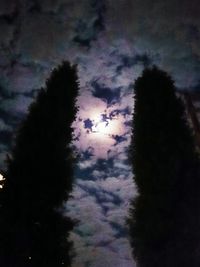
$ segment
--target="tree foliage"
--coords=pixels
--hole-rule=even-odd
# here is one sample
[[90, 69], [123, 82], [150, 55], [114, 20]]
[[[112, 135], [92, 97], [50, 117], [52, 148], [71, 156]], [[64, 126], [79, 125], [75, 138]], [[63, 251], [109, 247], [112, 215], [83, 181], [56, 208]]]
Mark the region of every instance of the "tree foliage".
[[172, 80], [165, 72], [153, 67], [154, 68], [144, 70], [142, 76], [137, 79], [134, 86], [135, 102], [133, 124], [133, 133], [130, 152], [130, 156], [133, 168], [134, 175], [134, 179], [138, 189], [138, 195], [133, 201], [129, 220], [131, 244], [133, 249], [133, 254], [139, 267], [184, 267], [188, 266], [195, 267], [200, 266], [199, 244], [200, 240], [200, 165], [191, 133], [186, 120], [183, 106], [180, 100], [176, 97], [174, 84]]
[[67, 238], [73, 226], [72, 221], [68, 218], [63, 216], [60, 211], [62, 207], [63, 201], [67, 201], [73, 185], [73, 172], [74, 156], [70, 145], [73, 135], [72, 123], [75, 118], [77, 110], [76, 104], [76, 100], [78, 93], [78, 83], [76, 67], [71, 65], [67, 62], [63, 62], [57, 69], [53, 70], [50, 77], [46, 82], [46, 87], [40, 90], [36, 99], [30, 106], [28, 115], [19, 130], [17, 134], [14, 147], [8, 163], [8, 168], [6, 176], [6, 180], [1, 196], [2, 203], [1, 207], [0, 250], [0, 265], [3, 267], [23, 267], [27, 266], [36, 267], [43, 267], [70, 266], [70, 252], [71, 244]]

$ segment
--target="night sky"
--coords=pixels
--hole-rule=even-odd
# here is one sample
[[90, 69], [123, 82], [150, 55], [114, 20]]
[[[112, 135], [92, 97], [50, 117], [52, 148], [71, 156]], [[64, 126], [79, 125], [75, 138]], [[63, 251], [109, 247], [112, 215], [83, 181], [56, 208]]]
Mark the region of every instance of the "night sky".
[[76, 179], [72, 198], [67, 204], [66, 213], [79, 222], [71, 235], [77, 255], [74, 260], [73, 267], [134, 267], [125, 223], [130, 201], [137, 193], [127, 155], [130, 139], [130, 126], [133, 109], [133, 87], [134, 81], [141, 73], [143, 68], [155, 64], [171, 74], [178, 89], [183, 90], [200, 90], [200, 6], [198, 0], [154, 0], [78, 0], [0, 0], [0, 169], [5, 169], [4, 159], [9, 152], [13, 144], [15, 130], [27, 113], [27, 109], [37, 92], [44, 84], [52, 69], [65, 60], [78, 64], [78, 71], [80, 82], [80, 95], [78, 101], [80, 108], [77, 118], [73, 125], [75, 130], [74, 145], [79, 155], [79, 160], [75, 169]]

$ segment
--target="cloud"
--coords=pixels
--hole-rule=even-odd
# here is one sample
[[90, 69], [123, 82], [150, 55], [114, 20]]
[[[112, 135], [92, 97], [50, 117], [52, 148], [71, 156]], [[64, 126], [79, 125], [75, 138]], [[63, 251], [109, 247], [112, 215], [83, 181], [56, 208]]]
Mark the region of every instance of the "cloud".
[[26, 16], [22, 25], [20, 38], [18, 44], [18, 50], [23, 53], [22, 58], [24, 62], [29, 62], [31, 61], [42, 64], [48, 64], [48, 62], [57, 61], [56, 58], [61, 59], [62, 45], [68, 41], [71, 35], [72, 38], [72, 30], [69, 24], [62, 23], [58, 21], [51, 18], [48, 14], [43, 14], [37, 13], [31, 16]]
[[90, 159], [88, 160], [84, 160], [80, 161], [78, 165], [80, 169], [81, 170], [90, 168], [94, 166], [94, 162]]
[[114, 135], [112, 135], [112, 138], [116, 141], [115, 145], [116, 145], [127, 140], [128, 139], [124, 136]]
[[90, 129], [91, 131], [93, 126], [94, 126], [93, 122], [89, 119], [85, 119], [87, 120], [84, 120], [84, 128], [86, 129]]
[[12, 14], [15, 6], [14, 2], [11, 0], [6, 1], [8, 0], [2, 0], [0, 3], [0, 15]]
[[[91, 154], [85, 153], [86, 157], [82, 156], [83, 161], [77, 165], [79, 169], [81, 163], [85, 164], [81, 171], [81, 177], [77, 171], [76, 185], [72, 194], [72, 199], [67, 204], [67, 215], [75, 219], [79, 222], [71, 235], [77, 255], [74, 260], [73, 266], [113, 266], [113, 264], [135, 267], [131, 254], [130, 244], [127, 238], [128, 234], [127, 231], [126, 220], [128, 213], [130, 201], [137, 193], [133, 180], [130, 166], [128, 165], [126, 148], [128, 143], [124, 146], [116, 145], [116, 150], [108, 153], [108, 159], [99, 158], [94, 161]], [[109, 261], [104, 257], [104, 253], [109, 256]]]
[[19, 94], [17, 95], [16, 95], [12, 98], [5, 100], [1, 106], [2, 109], [6, 112], [10, 112], [14, 114], [14, 113], [25, 114], [27, 111], [28, 107], [33, 100], [31, 97], [27, 97], [23, 95]]
[[1, 133], [2, 132], [8, 132], [12, 131], [12, 128], [8, 125], [1, 119], [0, 120], [0, 128], [1, 130], [0, 135]]
[[[129, 266], [133, 267], [134, 263], [132, 259], [130, 246], [127, 237], [127, 230], [125, 222], [127, 216], [130, 199], [136, 194], [136, 190], [134, 186], [131, 173], [126, 168], [125, 175], [119, 175], [119, 170], [113, 173], [113, 161], [106, 165], [106, 161], [100, 160], [91, 170], [96, 179], [92, 180], [86, 180], [77, 179], [77, 182], [73, 192], [73, 197], [67, 204], [67, 214], [79, 221], [79, 222], [71, 235], [77, 254], [74, 260], [73, 266], [89, 266], [86, 264], [91, 264], [91, 266], [108, 266], [105, 264], [112, 264], [110, 266], [115, 263], [116, 258], [117, 260], [117, 264], [128, 264], [124, 266]], [[103, 257], [102, 259], [102, 252], [109, 256], [109, 262]], [[113, 174], [113, 176], [108, 175]]]
[[45, 73], [41, 67], [34, 64], [18, 64], [16, 63], [12, 68], [12, 69], [9, 73], [9, 77], [5, 77], [7, 90], [11, 92], [18, 93], [26, 93], [26, 94], [34, 90], [35, 89], [39, 89], [42, 81], [44, 78]]
[[73, 39], [74, 42], [80, 44], [78, 45], [83, 46], [89, 48], [91, 47], [91, 42], [97, 40], [98, 34], [105, 28], [104, 21], [104, 15], [106, 7], [105, 2], [106, 1], [90, 1], [92, 2], [91, 7], [95, 12], [92, 18], [93, 19], [88, 20], [88, 18], [86, 19], [79, 19], [76, 24], [75, 29], [75, 35]]
[[[86, 267], [91, 266], [95, 267], [114, 266], [119, 266], [134, 267], [136, 266], [133, 262], [131, 258], [131, 254], [129, 250], [127, 250], [127, 241], [124, 239], [118, 240], [118, 242], [110, 242], [109, 245], [110, 249], [106, 249], [105, 246], [94, 247], [89, 245], [85, 247], [81, 245], [79, 237], [75, 235], [73, 235], [73, 239], [76, 240], [76, 244], [80, 244], [76, 248], [78, 252], [78, 256], [75, 258], [72, 266], [81, 267]], [[118, 250], [118, 247], [121, 247], [121, 251]]]
[[[23, 5], [18, 6], [11, 1], [1, 1], [1, 15], [8, 15], [13, 17], [13, 23], [8, 23], [2, 16], [1, 30], [3, 34], [0, 38], [3, 45], [0, 50], [2, 57], [1, 63], [4, 67], [2, 76], [8, 80], [10, 90], [19, 91], [39, 87], [44, 83], [50, 69], [63, 59], [70, 59], [77, 62], [81, 65], [80, 70], [81, 82], [94, 80], [98, 78], [101, 86], [108, 89], [105, 94], [111, 94], [109, 90], [123, 86], [123, 90], [139, 75], [144, 65], [155, 63], [171, 72], [179, 86], [196, 86], [199, 70], [199, 28], [200, 24], [198, 16], [199, 12], [197, 1], [193, 0], [191, 4], [184, 0], [180, 5], [179, 0], [163, 2], [157, 0], [153, 4], [149, 1], [142, 2], [126, 0], [117, 2], [113, 5], [112, 0], [102, 1], [81, 1], [78, 6], [72, 1], [68, 0], [52, 1], [47, 0], [40, 3], [25, 1]], [[74, 38], [89, 42], [90, 48], [85, 50], [80, 43], [77, 47]], [[12, 70], [14, 62], [18, 63]], [[29, 64], [28, 68], [22, 64]]]
[[[172, 73], [178, 86], [190, 85], [195, 84], [198, 76], [199, 68], [199, 35], [198, 31], [193, 29], [199, 29], [200, 25], [199, 15], [200, 11], [196, 0], [191, 2], [185, 1], [180, 2], [179, 0], [173, 1], [172, 0], [165, 2], [158, 0], [153, 3], [148, 0], [144, 2], [127, 0], [123, 1], [119, 1], [113, 6], [113, 0], [108, 1], [106, 16], [105, 21], [108, 26], [108, 39], [124, 39], [131, 43], [135, 50], [135, 52], [132, 56], [136, 54], [141, 54], [154, 55], [154, 62]], [[192, 77], [188, 81], [188, 76]]]
[[93, 90], [92, 91], [93, 96], [101, 99], [107, 103], [108, 107], [111, 105], [115, 104], [120, 101], [120, 94], [121, 88], [107, 88], [101, 85], [96, 81], [92, 81], [91, 85], [92, 85]]
[[143, 65], [145, 67], [149, 67], [149, 66], [151, 63], [151, 61], [147, 54], [143, 54], [141, 55], [139, 54], [134, 56], [128, 56], [125, 54], [126, 55], [121, 55], [120, 58], [121, 64], [117, 66], [116, 71], [119, 75], [124, 68], [129, 68], [133, 67], [138, 64], [138, 63]]

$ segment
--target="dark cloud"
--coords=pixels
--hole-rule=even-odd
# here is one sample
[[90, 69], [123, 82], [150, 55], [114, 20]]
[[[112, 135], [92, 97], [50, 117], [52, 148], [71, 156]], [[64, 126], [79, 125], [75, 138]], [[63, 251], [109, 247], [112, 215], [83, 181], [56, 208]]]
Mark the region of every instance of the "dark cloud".
[[191, 87], [191, 90], [194, 91], [200, 91], [200, 81], [198, 81], [198, 83], [193, 87]]
[[82, 152], [81, 155], [81, 159], [83, 160], [87, 160], [91, 158], [94, 154], [94, 148], [90, 147], [88, 147], [88, 149]]
[[92, 130], [93, 125], [94, 125], [92, 121], [90, 119], [86, 119], [85, 121], [84, 119], [84, 128], [87, 129]]
[[97, 29], [99, 29], [99, 31], [105, 30], [105, 23], [104, 18], [106, 11], [106, 1], [104, 0], [101, 1], [97, 0], [92, 0], [91, 3], [92, 6], [96, 11], [98, 15], [96, 21], [95, 19], [95, 23], [94, 23]]
[[120, 62], [116, 69], [117, 74], [120, 74], [123, 69], [125, 68], [129, 68], [133, 67], [138, 64], [142, 64], [145, 67], [149, 67], [152, 62], [150, 58], [149, 58], [147, 54], [138, 55], [140, 54], [131, 56], [125, 55], [121, 55], [119, 61]]
[[130, 120], [131, 121], [126, 121], [125, 120], [124, 125], [128, 127], [132, 127], [132, 121]]
[[109, 168], [110, 169], [112, 169], [114, 162], [114, 158], [110, 157], [112, 158], [106, 159], [98, 159], [95, 165], [94, 166], [95, 170], [102, 171], [102, 170], [105, 171], [106, 177], [108, 173]]
[[108, 114], [100, 114], [101, 118], [101, 122], [102, 121], [107, 123], [106, 126], [108, 125], [110, 117], [108, 116], [106, 115]]
[[30, 14], [31, 15], [33, 13], [37, 13], [42, 11], [42, 9], [39, 1], [35, 0], [31, 0], [28, 4], [28, 8], [27, 6], [28, 11]]
[[106, 102], [108, 106], [112, 105], [120, 101], [120, 95], [122, 87], [112, 89], [110, 88], [105, 87], [102, 85], [97, 82], [99, 81], [93, 81], [92, 80], [91, 85], [93, 89], [92, 92], [93, 96], [101, 99]]
[[12, 124], [13, 119], [13, 115], [7, 112], [5, 112], [0, 106], [0, 117], [2, 121], [4, 121], [5, 124], [7, 124], [7, 122], [11, 123]]
[[93, 169], [89, 164], [89, 166], [84, 168], [83, 170], [83, 168], [79, 168], [77, 167], [75, 171], [75, 177], [79, 177], [79, 179], [84, 180], [82, 181], [87, 180], [95, 180], [95, 177], [93, 176], [91, 170]]
[[199, 41], [200, 37], [200, 33], [199, 28], [195, 25], [187, 25], [187, 38], [192, 41]]
[[74, 42], [84, 47], [90, 48], [91, 46], [91, 42], [97, 40], [98, 34], [105, 29], [104, 21], [104, 17], [106, 8], [105, 1], [91, 0], [91, 8], [94, 14], [93, 14], [91, 19], [90, 20], [86, 19], [79, 19], [76, 24], [75, 29], [75, 35], [73, 39]]
[[127, 140], [127, 137], [125, 136], [113, 135], [112, 138], [116, 141], [115, 145], [116, 145]]
[[0, 3], [0, 15], [9, 15], [13, 14], [13, 13], [15, 9], [16, 5], [15, 1], [9, 0], [2, 0]]
[[130, 171], [130, 167], [129, 169], [126, 162], [125, 163], [126, 157], [122, 160], [116, 160], [116, 156], [115, 154], [108, 157], [110, 158], [106, 159], [101, 158], [94, 161], [92, 161], [92, 159], [93, 155], [87, 155], [87, 152], [86, 154], [86, 158], [83, 157], [83, 153], [81, 159], [82, 159], [81, 163], [76, 167], [75, 174], [77, 178], [78, 176], [81, 180], [88, 181], [98, 181], [98, 179], [106, 180], [107, 178], [111, 176], [115, 177], [119, 175], [119, 171], [122, 174], [127, 173], [125, 172]]
[[0, 23], [13, 24], [15, 21], [18, 15], [18, 11], [19, 10], [15, 9], [10, 13], [4, 14], [0, 15]]
[[116, 222], [110, 222], [111, 225], [116, 231], [115, 237], [118, 238], [126, 237], [128, 234], [128, 229], [124, 226], [123, 226], [120, 224]]
[[110, 111], [109, 118], [111, 119], [116, 117], [116, 116], [120, 114], [124, 116], [125, 118], [127, 114], [128, 115], [131, 115], [132, 111], [130, 107], [128, 106], [124, 107], [126, 108], [120, 109], [113, 109], [111, 113]]

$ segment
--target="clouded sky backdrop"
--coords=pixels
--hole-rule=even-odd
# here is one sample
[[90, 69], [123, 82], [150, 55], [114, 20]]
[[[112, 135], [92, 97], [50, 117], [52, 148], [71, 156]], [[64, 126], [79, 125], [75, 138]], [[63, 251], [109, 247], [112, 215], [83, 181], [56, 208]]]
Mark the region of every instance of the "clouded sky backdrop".
[[74, 124], [76, 138], [74, 143], [80, 154], [80, 159], [76, 168], [76, 186], [74, 187], [73, 198], [68, 205], [67, 213], [80, 221], [71, 236], [77, 254], [73, 267], [84, 267], [88, 266], [97, 267], [135, 267], [131, 256], [125, 223], [130, 199], [136, 194], [131, 171], [127, 158], [127, 151], [130, 139], [130, 124], [133, 107], [132, 93], [134, 80], [138, 77], [144, 67], [156, 64], [171, 74], [178, 88], [182, 89], [200, 89], [199, 75], [200, 71], [200, 6], [198, 0], [154, 0], [78, 0], [0, 0], [0, 168], [5, 169], [4, 160], [5, 156], [10, 150], [13, 140], [14, 131], [25, 115], [28, 107], [39, 88], [43, 85], [52, 68], [56, 67], [62, 60], [69, 60], [78, 64], [80, 83], [80, 96], [78, 101], [80, 108], [77, 120]]

